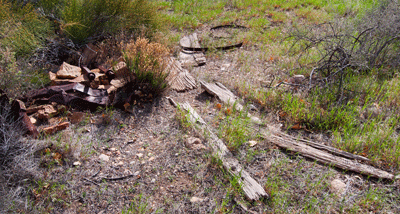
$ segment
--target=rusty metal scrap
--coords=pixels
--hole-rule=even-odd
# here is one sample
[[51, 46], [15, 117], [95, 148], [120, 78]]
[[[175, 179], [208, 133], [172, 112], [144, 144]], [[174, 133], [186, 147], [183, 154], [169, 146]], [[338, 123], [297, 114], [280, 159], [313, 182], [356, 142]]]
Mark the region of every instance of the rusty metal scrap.
[[74, 107], [78, 107], [79, 109], [83, 109], [87, 108], [92, 109], [96, 109], [98, 105], [104, 106], [110, 104], [110, 99], [109, 99], [107, 91], [103, 89], [93, 89], [89, 87], [79, 83], [71, 83], [66, 85], [56, 86], [52, 86], [42, 89], [32, 91], [28, 92], [24, 100], [32, 100], [44, 98], [42, 101], [44, 100], [48, 102], [54, 102], [65, 105]]

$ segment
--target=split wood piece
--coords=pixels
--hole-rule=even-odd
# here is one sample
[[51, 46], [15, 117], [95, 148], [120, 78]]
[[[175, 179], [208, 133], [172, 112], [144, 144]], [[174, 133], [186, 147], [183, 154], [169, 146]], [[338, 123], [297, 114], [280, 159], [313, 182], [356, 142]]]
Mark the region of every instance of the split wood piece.
[[338, 157], [333, 155], [329, 153], [312, 147], [304, 144], [300, 142], [287, 139], [272, 134], [265, 137], [271, 141], [271, 142], [277, 145], [282, 148], [295, 152], [299, 153], [304, 156], [315, 160], [321, 163], [325, 164], [346, 170], [352, 171], [373, 177], [392, 180], [394, 179], [394, 175], [382, 170], [373, 167], [368, 165], [358, 163], [358, 162], [347, 159], [342, 157]]
[[84, 65], [88, 65], [92, 63], [98, 55], [99, 49], [98, 51], [98, 47], [97, 47], [91, 43], [89, 43], [85, 45], [85, 49], [84, 49], [81, 57], [81, 61], [80, 64]]
[[81, 68], [77, 66], [71, 65], [65, 62], [63, 62], [63, 63], [60, 67], [56, 74], [57, 78], [62, 79], [73, 79], [80, 76], [81, 74]]
[[[238, 104], [238, 99], [236, 95], [235, 95], [228, 89], [222, 84], [218, 82], [216, 83], [208, 83], [204, 81], [200, 80], [200, 83], [203, 89], [204, 89], [210, 94], [215, 96], [224, 103], [230, 105], [235, 106], [236, 110], [241, 112], [244, 108], [239, 102]], [[248, 117], [250, 117], [253, 122], [257, 124], [261, 124], [262, 122], [258, 117], [252, 116], [252, 115], [248, 113]]]
[[[217, 135], [213, 133], [211, 129], [197, 113], [188, 103], [184, 103], [179, 105], [189, 113], [191, 122], [199, 124], [202, 132], [207, 131], [210, 139], [208, 142], [209, 145], [212, 149], [214, 154], [216, 154], [222, 162], [225, 169], [233, 176], [240, 177], [242, 184], [242, 188], [245, 194], [248, 199], [253, 201], [258, 200], [262, 197], [268, 197], [268, 195], [260, 184], [250, 176], [250, 174], [244, 169], [236, 158], [234, 158], [232, 154], [228, 149], [221, 139], [219, 139]], [[175, 103], [173, 100], [170, 102]]]
[[[179, 54], [179, 59], [184, 67], [199, 66], [206, 64], [206, 60], [205, 56], [203, 52], [187, 50], [185, 51], [181, 51]], [[180, 43], [181, 47], [194, 48], [201, 48], [200, 45], [197, 35], [197, 33], [193, 33], [193, 34], [181, 38]]]
[[333, 154], [348, 158], [356, 160], [367, 161], [365, 162], [370, 162], [370, 159], [367, 158], [362, 156], [353, 154], [348, 152], [343, 151], [329, 146], [317, 143], [307, 140], [299, 138], [296, 138], [285, 133], [281, 132], [275, 132], [274, 134], [279, 136], [281, 137], [290, 138], [290, 140], [294, 141], [296, 140], [301, 141], [308, 145], [317, 149], [319, 149], [324, 150]]
[[12, 111], [14, 121], [18, 121], [21, 125], [23, 130], [25, 133], [23, 134], [27, 134], [33, 137], [33, 138], [37, 138], [39, 135], [39, 133], [36, 127], [31, 121], [26, 112], [26, 108], [23, 102], [19, 100], [15, 99], [11, 104], [11, 113]]
[[180, 92], [183, 91], [191, 90], [197, 88], [195, 78], [185, 69], [183, 69], [181, 65], [175, 58], [171, 57], [166, 68], [166, 71], [169, 71], [169, 75], [166, 79], [171, 89], [175, 90]]
[[65, 129], [69, 127], [70, 123], [68, 122], [64, 122], [53, 126], [47, 127], [42, 129], [41, 131], [44, 135], [48, 135], [53, 134], [57, 132]]

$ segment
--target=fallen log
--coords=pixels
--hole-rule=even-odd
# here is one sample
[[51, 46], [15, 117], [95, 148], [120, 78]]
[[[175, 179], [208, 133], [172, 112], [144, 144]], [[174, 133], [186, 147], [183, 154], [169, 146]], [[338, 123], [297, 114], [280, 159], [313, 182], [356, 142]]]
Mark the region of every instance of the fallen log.
[[265, 135], [266, 139], [269, 139], [270, 142], [280, 147], [300, 154], [303, 156], [310, 158], [319, 162], [325, 164], [339, 168], [363, 174], [368, 176], [385, 179], [392, 180], [394, 179], [394, 175], [382, 170], [373, 167], [368, 165], [363, 164], [341, 157], [335, 156], [329, 153], [312, 147], [304, 144], [298, 141], [295, 141], [272, 134], [270, 135]]
[[[214, 154], [216, 154], [221, 161], [224, 167], [231, 175], [239, 178], [242, 184], [242, 188], [245, 194], [248, 199], [253, 201], [258, 200], [262, 197], [268, 197], [268, 195], [260, 184], [250, 176], [250, 174], [244, 169], [236, 158], [234, 158], [232, 154], [228, 149], [221, 139], [219, 139], [217, 135], [213, 133], [213, 131], [197, 113], [188, 103], [178, 104], [189, 113], [189, 118], [192, 123], [196, 123], [200, 125], [201, 132], [207, 132], [209, 139], [207, 142], [212, 149]], [[171, 98], [170, 102], [177, 105]]]

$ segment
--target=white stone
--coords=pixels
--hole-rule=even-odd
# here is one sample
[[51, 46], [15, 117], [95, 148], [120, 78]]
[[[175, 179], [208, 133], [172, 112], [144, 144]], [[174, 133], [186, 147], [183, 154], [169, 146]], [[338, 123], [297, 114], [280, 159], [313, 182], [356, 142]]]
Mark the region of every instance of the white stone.
[[341, 195], [345, 192], [346, 188], [346, 184], [341, 180], [339, 179], [335, 179], [331, 181], [331, 186], [330, 188], [331, 192], [338, 194], [336, 195]]
[[143, 154], [141, 153], [139, 153], [135, 155], [139, 158], [142, 158], [143, 156]]
[[76, 161], [72, 164], [75, 166], [81, 166], [81, 162], [77, 161]]
[[250, 147], [253, 147], [259, 142], [255, 141], [248, 141], [248, 143]]
[[110, 158], [108, 155], [102, 154], [99, 156], [99, 159], [102, 161], [108, 162]]
[[204, 200], [204, 199], [196, 197], [192, 197], [190, 200], [191, 203], [197, 203], [205, 201]]

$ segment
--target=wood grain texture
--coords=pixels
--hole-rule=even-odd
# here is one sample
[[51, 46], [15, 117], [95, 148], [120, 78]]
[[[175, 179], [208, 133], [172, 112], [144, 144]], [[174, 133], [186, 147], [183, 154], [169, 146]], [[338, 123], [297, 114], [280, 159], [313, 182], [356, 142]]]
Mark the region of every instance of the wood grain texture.
[[213, 153], [217, 155], [225, 169], [233, 176], [238, 177], [242, 183], [242, 188], [247, 198], [252, 201], [261, 199], [259, 197], [268, 197], [268, 195], [265, 191], [263, 187], [255, 180], [251, 176], [242, 166], [236, 158], [232, 154], [228, 149], [221, 139], [220, 139], [197, 113], [188, 103], [178, 104], [189, 113], [189, 117], [192, 123], [197, 123], [202, 131], [207, 133], [209, 138], [208, 144], [212, 149]]
[[358, 163], [358, 162], [341, 157], [335, 156], [329, 153], [312, 147], [301, 142], [284, 137], [278, 136], [274, 134], [269, 134], [271, 135], [265, 137], [268, 139], [274, 144], [282, 148], [301, 154], [301, 155], [315, 160], [321, 163], [325, 164], [339, 168], [363, 174], [368, 176], [385, 179], [392, 180], [394, 179], [394, 175], [387, 172], [365, 164]]

